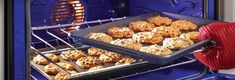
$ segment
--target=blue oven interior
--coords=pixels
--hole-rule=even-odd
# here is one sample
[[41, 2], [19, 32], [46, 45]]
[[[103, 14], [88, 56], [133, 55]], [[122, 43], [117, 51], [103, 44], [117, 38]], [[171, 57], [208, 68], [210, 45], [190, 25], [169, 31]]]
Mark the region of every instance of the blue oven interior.
[[[208, 7], [208, 13], [204, 13], [204, 0], [79, 0], [80, 6], [83, 10], [79, 18], [80, 21], [74, 22], [76, 23], [83, 22], [87, 22], [97, 20], [109, 20], [104, 22], [109, 22], [117, 18], [123, 19], [124, 18], [138, 15], [157, 11], [161, 11], [168, 12], [197, 17], [203, 18], [204, 15], [207, 14], [209, 19], [214, 19], [215, 11], [214, 13], [215, 4], [214, 0], [208, 0], [209, 2], [206, 7]], [[110, 75], [105, 76], [106, 79], [114, 79], [137, 80], [155, 80], [159, 79], [162, 80], [183, 79], [191, 77], [199, 76], [200, 77], [204, 76], [208, 76], [212, 73], [200, 63], [196, 61], [192, 55], [188, 55], [184, 58], [181, 58], [170, 65], [165, 67], [153, 67], [150, 69], [142, 72], [138, 72], [138, 70], [134, 70], [130, 71], [131, 75], [129, 74], [116, 76]], [[61, 9], [56, 9], [59, 11], [65, 9], [70, 9], [72, 6], [59, 6], [60, 4], [59, 1], [67, 1], [65, 0], [30, 0], [30, 6], [31, 24], [32, 28], [38, 29], [40, 30], [32, 30], [32, 33], [42, 38], [54, 46], [58, 46], [65, 45], [64, 43], [47, 34], [45, 29], [40, 29], [40, 27], [67, 24], [73, 23], [75, 19], [73, 9], [64, 15], [66, 19], [55, 18], [55, 15], [61, 15], [54, 12], [56, 7], [60, 7], [58, 8], [65, 7]], [[21, 16], [17, 16], [20, 14], [26, 14], [24, 9], [25, 1], [23, 0], [15, 0], [14, 14], [15, 22], [14, 21], [15, 26], [14, 30], [15, 36], [15, 51], [20, 51], [15, 54], [15, 65], [19, 65], [18, 61], [25, 59], [25, 46], [23, 42], [27, 40], [21, 38], [27, 34], [23, 32], [26, 30], [25, 25], [24, 18]], [[60, 28], [52, 28], [47, 30], [53, 33], [71, 44], [74, 43], [72, 39], [67, 36], [67, 34], [63, 33]], [[45, 48], [50, 47], [38, 39], [32, 36], [31, 39], [31, 45], [37, 49], [41, 48]], [[15, 77], [19, 80], [24, 78], [25, 69], [25, 65], [23, 66], [15, 66]], [[35, 69], [31, 68], [31, 79], [35, 79], [42, 80], [47, 79], [38, 72]], [[80, 25], [80, 28], [84, 28], [91, 27], [95, 25], [99, 24], [99, 22], [96, 23]], [[175, 63], [183, 63], [188, 60], [190, 61], [184, 65], [174, 64]], [[127, 72], [120, 72], [116, 74], [124, 74]], [[22, 53], [24, 55], [17, 56]]]
[[[81, 4], [85, 7], [85, 21], [88, 21], [100, 19], [115, 18], [115, 17], [132, 16], [138, 15], [151, 12], [159, 11], [163, 11], [168, 12], [181, 14], [191, 16], [199, 17], [203, 17], [203, 0], [79, 0]], [[52, 13], [53, 5], [54, 7], [59, 0], [31, 0], [31, 14], [32, 26], [49, 25], [51, 25], [50, 21], [50, 14]], [[64, 22], [61, 23], [72, 23], [68, 20]], [[212, 20], [214, 18], [212, 17], [211, 17]], [[213, 0], [209, 1], [213, 2]], [[213, 14], [209, 14], [211, 15], [213, 16]], [[211, 11], [211, 12], [215, 13], [212, 11]], [[47, 22], [44, 21], [46, 20]]]
[[[79, 2], [84, 8], [82, 20], [83, 22], [97, 20], [107, 19], [114, 18], [127, 17], [134, 16], [142, 14], [147, 13], [158, 11], [162, 11], [181, 14], [191, 16], [203, 18], [204, 12], [203, 12], [204, 7], [203, 3], [204, 4], [203, 0], [79, 0]], [[57, 16], [61, 14], [52, 14], [56, 11], [54, 8], [58, 3], [60, 1], [64, 1], [62, 0], [31, 0], [31, 10], [30, 8], [31, 16], [31, 25], [34, 27], [40, 27], [52, 25], [72, 23], [74, 18], [73, 19], [72, 12], [65, 15], [64, 15], [66, 19], [62, 20], [61, 20], [57, 18], [55, 20], [54, 16]], [[33, 45], [37, 48], [43, 48], [47, 46], [45, 45], [38, 40], [33, 37], [32, 39]], [[67, 36], [66, 34], [61, 33], [61, 32], [58, 28], [56, 29], [48, 29], [51, 31], [68, 41]], [[209, 15], [209, 19], [214, 19], [214, 12], [213, 8], [211, 8], [207, 10], [210, 12], [205, 14]], [[50, 41], [50, 43], [55, 45], [59, 43], [59, 44], [63, 45], [63, 43], [59, 42], [55, 43], [55, 42], [52, 37], [46, 37], [45, 40]], [[32, 31], [37, 35], [42, 36], [47, 35], [44, 30], [40, 30], [36, 31]], [[85, 28], [89, 26], [98, 25], [96, 24], [90, 24], [88, 25], [80, 25], [80, 28]], [[57, 9], [57, 11], [61, 9], [68, 8], [70, 7], [63, 7], [65, 8], [61, 8]], [[210, 4], [211, 4], [215, 3], [211, 0]], [[214, 5], [210, 6], [214, 7]], [[209, 7], [209, 3], [208, 6]]]

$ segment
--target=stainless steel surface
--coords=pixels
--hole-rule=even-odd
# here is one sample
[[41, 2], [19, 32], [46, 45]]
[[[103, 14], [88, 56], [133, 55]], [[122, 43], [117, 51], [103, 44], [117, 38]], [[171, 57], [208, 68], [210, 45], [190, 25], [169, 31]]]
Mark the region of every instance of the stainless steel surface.
[[224, 13], [222, 12], [224, 12], [223, 8], [224, 10], [224, 1], [222, 0], [216, 0], [216, 14], [217, 20], [222, 21], [224, 18]]
[[203, 0], [203, 18], [206, 18], [207, 20], [208, 16], [208, 0]]
[[235, 0], [216, 0], [216, 17], [219, 17], [217, 18], [219, 21], [230, 22], [234, 22], [235, 20], [235, 13], [234, 15], [235, 11], [235, 7], [234, 9], [235, 5], [233, 4], [235, 4]]
[[[1, 54], [0, 55], [1, 56], [0, 59], [1, 57], [0, 61], [0, 65], [4, 65], [4, 56], [6, 55], [3, 54], [5, 51], [4, 50], [4, 38], [5, 40], [4, 35], [7, 35], [3, 33], [5, 33], [4, 30], [5, 30], [4, 27], [4, 16], [5, 18], [4, 14], [5, 12], [4, 11], [6, 10], [3, 10], [7, 8], [4, 8], [4, 4], [5, 6], [4, 1], [5, 0], [1, 0], [0, 3], [0, 27], [1, 25], [0, 30], [1, 30], [0, 33], [1, 31], [0, 36], [0, 53], [2, 54]], [[0, 80], [4, 80], [4, 72], [3, 74], [4, 70], [4, 66], [0, 66], [0, 72], [1, 70], [0, 75]]]

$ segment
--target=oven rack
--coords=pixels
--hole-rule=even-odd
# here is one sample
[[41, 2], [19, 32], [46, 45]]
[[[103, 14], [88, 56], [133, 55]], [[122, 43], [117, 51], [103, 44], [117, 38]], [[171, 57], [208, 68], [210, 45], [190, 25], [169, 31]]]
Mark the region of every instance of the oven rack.
[[38, 80], [35, 76], [30, 74], [30, 80]]
[[[60, 66], [54, 62], [49, 58], [44, 55], [45, 54], [47, 53], [44, 53], [38, 50], [32, 46], [31, 45], [31, 49], [35, 51], [37, 51], [35, 52], [43, 57], [58, 68], [59, 70], [65, 73], [71, 77], [71, 78], [78, 77], [78, 76], [87, 74], [88, 72], [93, 73], [94, 73], [94, 71], [90, 71], [81, 73], [71, 74]], [[46, 41], [40, 37], [36, 35], [32, 32], [32, 34], [31, 32], [32, 36], [36, 37], [38, 39], [43, 42], [47, 45], [51, 47], [49, 48], [55, 49], [53, 50], [51, 51], [56, 51], [56, 53], [61, 53], [59, 52], [60, 50], [56, 48]], [[52, 33], [48, 31], [47, 32], [48, 34], [52, 36], [66, 44], [66, 45], [70, 47], [70, 49], [77, 50], [77, 48], [76, 48], [71, 44], [70, 44], [57, 36]], [[72, 63], [77, 66], [83, 71], [84, 71], [83, 67], [82, 69], [81, 66], [78, 65], [74, 62], [68, 58], [67, 58], [70, 63]], [[81, 53], [85, 56], [89, 56], [87, 54]], [[102, 63], [96, 62], [97, 63], [100, 65]], [[101, 69], [100, 71], [104, 70], [105, 69]], [[113, 68], [108, 68], [111, 69]]]
[[[121, 18], [112, 18], [108, 19], [100, 20], [99, 19], [94, 21], [87, 21], [79, 23], [64, 24], [60, 24], [51, 26], [43, 26], [33, 27], [31, 28], [32, 32], [31, 35], [40, 40], [42, 42], [34, 42], [30, 44], [33, 45], [37, 43], [44, 43], [48, 48], [48, 46], [53, 49], [57, 52], [60, 51], [59, 49], [55, 48], [56, 47], [52, 45], [47, 41], [40, 37], [33, 33], [35, 32], [32, 31], [41, 30], [46, 30], [47, 34], [48, 34], [56, 39], [52, 40], [48, 40], [51, 41], [56, 41], [58, 44], [59, 42], [60, 41], [64, 43], [71, 48], [68, 49], [72, 49], [77, 50], [72, 44], [74, 41], [74, 39], [70, 37], [69, 38], [70, 32], [65, 31], [63, 28], [69, 26], [73, 25], [77, 25], [86, 24], [88, 27], [89, 29], [89, 24], [97, 23], [101, 24], [105, 22], [120, 20], [124, 19], [127, 17], [123, 17]], [[177, 66], [186, 64], [191, 63], [196, 61], [197, 60], [189, 57], [185, 57], [189, 59], [190, 60], [179, 62], [181, 63], [177, 63], [169, 65], [164, 66], [151, 70], [139, 73], [134, 74], [132, 75], [128, 75], [123, 77], [117, 78], [115, 79], [120, 79], [126, 77], [128, 77], [141, 74], [152, 72], [152, 71], [156, 71], [169, 68], [175, 67]], [[71, 76], [75, 76], [73, 78], [77, 76], [77, 75], [81, 75], [79, 73], [77, 74], [71, 74], [65, 70], [60, 67], [60, 66], [53, 62], [47, 57], [43, 54], [46, 54], [41, 52], [40, 51], [32, 46], [31, 45], [31, 49], [32, 49], [37, 52], [38, 52], [39, 55], [41, 55], [57, 67], [62, 71]], [[60, 28], [61, 32], [63, 32], [67, 34], [68, 34], [67, 38], [63, 38], [63, 39], [59, 37], [51, 32], [50, 32], [47, 30], [52, 28]], [[64, 40], [67, 39], [68, 41], [68, 42]], [[146, 63], [147, 63], [147, 61], [143, 61]], [[79, 30], [77, 27], [76, 30]], [[69, 40], [72, 39], [72, 42]], [[58, 46], [60, 46], [59, 43]], [[79, 66], [78, 64], [77, 66]], [[35, 78], [34, 76], [33, 78]]]
[[[102, 24], [107, 22], [121, 20], [126, 18], [128, 17], [123, 16], [125, 17], [113, 18], [105, 19], [101, 19], [90, 21], [86, 21], [82, 22], [74, 23], [73, 22], [69, 24], [59, 24], [55, 25], [47, 26], [46, 25], [42, 26], [31, 27], [32, 34], [34, 31], [43, 30], [49, 31], [48, 30], [48, 29], [52, 29], [52, 28], [56, 29], [60, 29], [60, 31], [61, 31], [68, 34], [69, 35], [66, 37], [61, 39], [66, 40], [67, 40], [68, 43], [72, 44], [74, 43], [74, 39], [70, 37], [69, 36], [71, 34], [63, 29], [70, 26], [75, 26], [75, 30], [79, 30], [79, 25], [83, 25], [84, 24], [89, 28], [90, 28], [90, 24]], [[47, 48], [48, 46], [48, 45], [41, 41], [37, 41], [35, 42], [31, 42], [31, 44], [34, 48], [34, 45], [40, 44], [44, 44], [44, 47], [42, 48]], [[49, 42], [54, 42], [58, 45], [56, 46], [62, 46], [58, 43], [62, 42], [57, 38], [49, 40], [46, 41]], [[44, 23], [46, 23], [46, 20], [44, 20]]]
[[[75, 26], [85, 24], [89, 27], [88, 28], [90, 27], [89, 24], [98, 23], [102, 24], [102, 23], [106, 22], [113, 21], [121, 20], [126, 18], [128, 18], [124, 16], [124, 17], [115, 18], [105, 19], [100, 19], [91, 21], [77, 22], [75, 23], [73, 22], [69, 24], [61, 24], [49, 26], [41, 26], [31, 27], [31, 30], [41, 30], [55, 28], [61, 28], [70, 26], [74, 26], [75, 24]], [[46, 20], [44, 20], [44, 23], [46, 23]], [[78, 29], [77, 27], [76, 29]]]
[[[122, 80], [126, 78], [140, 75], [153, 72], [161, 70], [175, 67], [190, 63], [196, 62], [198, 60], [187, 56], [184, 56], [189, 59], [191, 59], [187, 61], [183, 61], [179, 63], [171, 64], [166, 66], [162, 66], [158, 68], [152, 69], [146, 71], [140, 72], [134, 74], [128, 75], [124, 75], [120, 77], [109, 79], [112, 80]], [[204, 75], [208, 72], [208, 67], [204, 66], [203, 67], [203, 68], [200, 73], [199, 71], [198, 73], [186, 76], [176, 79], [177, 80], [193, 80], [198, 78]]]
[[[55, 50], [46, 51], [42, 52], [37, 49], [36, 49], [32, 46], [31, 45], [31, 49], [37, 53], [37, 54], [42, 56], [43, 57], [55, 66], [61, 71], [65, 73], [71, 77], [72, 78], [74, 78], [84, 76], [90, 75], [91, 73], [94, 74], [96, 73], [108, 71], [121, 68], [125, 67], [129, 67], [142, 64], [149, 63], [146, 61], [140, 61], [142, 62], [136, 61], [138, 62], [128, 65], [126, 64], [109, 67], [107, 67], [97, 70], [83, 72], [79, 72], [74, 74], [70, 74], [69, 72], [64, 69], [59, 65], [54, 62], [49, 58], [46, 56], [44, 55], [51, 52], [53, 52], [53, 54], [56, 54], [60, 52], [61, 51], [75, 49], [73, 50], [77, 50], [74, 46], [66, 42], [61, 39], [58, 40], [60, 40], [66, 44], [66, 45], [70, 47], [71, 48], [67, 48], [59, 49], [55, 48], [55, 47], [48, 43], [44, 40], [41, 38], [37, 36], [35, 37], [37, 38], [49, 46], [53, 49]], [[85, 71], [82, 67], [74, 62], [68, 58], [68, 61], [73, 64], [79, 67], [79, 69], [82, 69], [80, 70]], [[97, 62], [100, 66], [102, 64], [98, 62]], [[32, 33], [33, 37], [34, 36], [36, 35]], [[85, 53], [84, 56], [87, 56]], [[34, 64], [33, 67], [35, 67]], [[56, 37], [55, 34], [54, 36]]]
[[[115, 66], [114, 67], [110, 67], [98, 70], [83, 72], [81, 73], [71, 74], [67, 71], [65, 70], [60, 66], [44, 55], [45, 54], [47, 53], [44, 53], [38, 50], [32, 46], [31, 47], [32, 51], [33, 50], [43, 57], [58, 68], [61, 71], [65, 73], [71, 77], [72, 78], [77, 77], [81, 75], [86, 75], [88, 73], [93, 73], [101, 71], [110, 70], [117, 68], [119, 68]], [[52, 33], [47, 30], [48, 29], [46, 25], [45, 27], [46, 33], [55, 38], [56, 38], [56, 41], [60, 41], [64, 43], [68, 46], [71, 48], [69, 49], [77, 50], [77, 48], [70, 43], [67, 42], [61, 38], [56, 35]], [[58, 54], [60, 50], [56, 48], [52, 45], [42, 38], [38, 36], [35, 33], [34, 35], [34, 31], [33, 29], [31, 35], [41, 41], [46, 45], [48, 45], [50, 48], [55, 49], [51, 51], [56, 51]], [[109, 21], [113, 21], [121, 19], [119, 18], [114, 18], [116, 19], [110, 18], [112, 19], [100, 20], [94, 21], [81, 23], [81, 24], [85, 24], [89, 25], [86, 23], [95, 23], [99, 22], [101, 25], [103, 21], [104, 22], [111, 20]], [[80, 69], [84, 69], [82, 68], [74, 62], [72, 60], [68, 59], [69, 61], [70, 62], [74, 64], [80, 68]], [[69, 33], [65, 31], [60, 27], [62, 26], [58, 26], [53, 28], [60, 28], [61, 31], [67, 33]], [[144, 62], [139, 62], [141, 63], [145, 63], [148, 61], [142, 61]], [[84, 56], [88, 56], [89, 55], [83, 54]], [[118, 66], [121, 67], [126, 65], [122, 65]], [[98, 62], [96, 62], [99, 64], [102, 64]], [[121, 18], [124, 19], [126, 17]]]

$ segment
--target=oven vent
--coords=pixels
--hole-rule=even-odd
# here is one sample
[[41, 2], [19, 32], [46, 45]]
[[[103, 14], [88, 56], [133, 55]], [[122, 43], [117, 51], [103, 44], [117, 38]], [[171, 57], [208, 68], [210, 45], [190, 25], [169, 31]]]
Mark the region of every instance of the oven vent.
[[74, 22], [83, 22], [84, 20], [84, 8], [83, 6], [79, 1], [75, 0], [58, 0], [54, 5], [52, 8], [51, 15], [51, 23], [54, 24], [64, 24]]

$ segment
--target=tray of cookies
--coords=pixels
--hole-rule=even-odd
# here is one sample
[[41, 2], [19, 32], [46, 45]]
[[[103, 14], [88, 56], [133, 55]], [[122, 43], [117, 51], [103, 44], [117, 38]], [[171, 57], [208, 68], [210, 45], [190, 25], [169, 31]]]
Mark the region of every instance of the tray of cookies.
[[154, 12], [124, 19], [125, 20], [116, 21], [87, 28], [72, 32], [70, 36], [75, 39], [75, 43], [80, 44], [84, 44], [120, 53], [129, 56], [134, 57], [148, 61], [155, 64], [162, 65], [166, 64], [174, 60], [186, 55], [207, 45], [211, 43], [211, 40], [198, 41], [199, 32], [198, 31], [201, 26], [214, 22], [213, 20], [192, 17], [176, 14], [164, 12]]
[[87, 47], [80, 47], [75, 50], [70, 48], [65, 47], [61, 47], [56, 51], [52, 49], [47, 48], [43, 49], [39, 49], [39, 51], [35, 51], [35, 50], [31, 52], [30, 60], [31, 66], [37, 70], [50, 80], [68, 80], [72, 78], [80, 78], [92, 75], [106, 72], [110, 71], [117, 70], [125, 69], [126, 67], [137, 66], [139, 65], [149, 63], [146, 61], [144, 61], [130, 57], [126, 56], [113, 52], [102, 49], [91, 47], [85, 46]]

